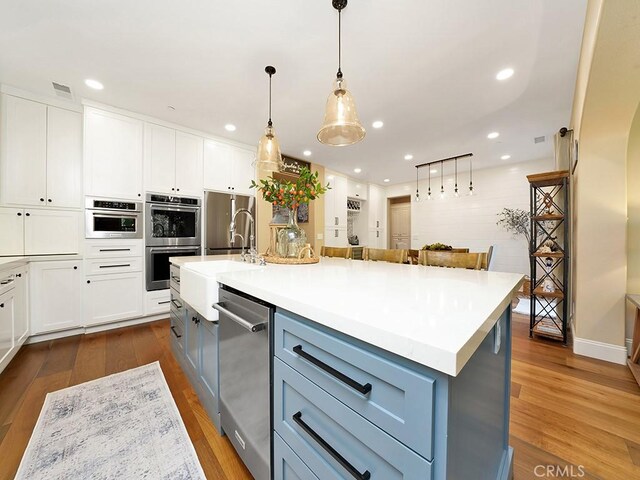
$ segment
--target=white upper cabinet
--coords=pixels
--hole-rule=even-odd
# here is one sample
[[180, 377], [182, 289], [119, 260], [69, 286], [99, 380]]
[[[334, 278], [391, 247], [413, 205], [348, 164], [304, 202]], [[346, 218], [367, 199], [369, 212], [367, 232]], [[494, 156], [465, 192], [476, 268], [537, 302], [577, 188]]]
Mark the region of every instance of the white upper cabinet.
[[145, 189], [150, 191], [171, 194], [203, 196], [203, 138], [162, 126], [146, 123], [145, 128]]
[[386, 226], [386, 197], [384, 193], [384, 189], [374, 184], [369, 184], [369, 195], [367, 204], [368, 210], [368, 224], [370, 229], [384, 229]]
[[145, 161], [144, 166], [145, 188], [147, 190], [164, 193], [171, 193], [175, 192], [175, 167], [176, 145], [176, 134], [175, 130], [162, 126], [146, 123], [144, 128], [145, 134]]
[[64, 254], [75, 254], [80, 252], [81, 213], [76, 211], [40, 209], [26, 209], [24, 216], [24, 255]]
[[248, 195], [254, 195], [255, 191], [250, 188], [251, 180], [255, 179], [255, 152], [211, 140], [205, 140], [204, 145], [204, 189]]
[[347, 197], [362, 200], [367, 200], [368, 197], [367, 192], [368, 186], [366, 183], [358, 182], [350, 178], [347, 181]]
[[47, 204], [54, 207], [81, 207], [83, 190], [82, 179], [82, 131], [83, 123], [81, 113], [50, 106], [47, 109], [47, 153], [46, 180]]
[[346, 229], [347, 225], [347, 178], [333, 172], [327, 170], [325, 178], [330, 187], [325, 196], [325, 228], [342, 228]]
[[82, 115], [77, 112], [55, 107], [9, 95], [2, 95], [2, 131], [0, 139], [0, 173], [1, 177], [0, 196], [3, 204], [78, 208], [82, 207]]
[[45, 104], [3, 94], [1, 99], [2, 103], [0, 149], [0, 196], [3, 204], [26, 205], [44, 205], [46, 200], [46, 165], [47, 143], [47, 108]]
[[87, 195], [128, 199], [138, 199], [142, 197], [143, 187], [143, 122], [126, 116], [90, 108], [85, 108], [85, 189]]
[[176, 190], [182, 194], [201, 196], [203, 195], [203, 147], [204, 139], [195, 135], [177, 131], [175, 143], [175, 180]]

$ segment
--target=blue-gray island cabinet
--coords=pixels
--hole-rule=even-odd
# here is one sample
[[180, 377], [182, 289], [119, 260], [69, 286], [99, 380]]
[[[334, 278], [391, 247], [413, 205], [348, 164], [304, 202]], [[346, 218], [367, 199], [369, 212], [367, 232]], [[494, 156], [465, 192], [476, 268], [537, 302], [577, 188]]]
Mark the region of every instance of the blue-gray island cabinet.
[[508, 307], [457, 376], [451, 376], [405, 359], [284, 310], [277, 309], [273, 331], [273, 365], [274, 479], [339, 479], [504, 480], [512, 478], [513, 451], [508, 444], [511, 344], [511, 315]]

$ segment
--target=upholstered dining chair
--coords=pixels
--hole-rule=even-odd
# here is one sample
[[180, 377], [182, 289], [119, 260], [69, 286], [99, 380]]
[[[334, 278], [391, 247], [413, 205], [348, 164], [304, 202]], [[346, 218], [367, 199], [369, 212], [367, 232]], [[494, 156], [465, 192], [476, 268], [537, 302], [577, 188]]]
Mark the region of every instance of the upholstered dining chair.
[[364, 248], [363, 255], [363, 260], [368, 261], [383, 261], [393, 263], [406, 263], [408, 256], [408, 250], [404, 249], [386, 249]]
[[352, 247], [333, 247], [321, 246], [320, 256], [342, 258], [348, 259], [352, 258]]

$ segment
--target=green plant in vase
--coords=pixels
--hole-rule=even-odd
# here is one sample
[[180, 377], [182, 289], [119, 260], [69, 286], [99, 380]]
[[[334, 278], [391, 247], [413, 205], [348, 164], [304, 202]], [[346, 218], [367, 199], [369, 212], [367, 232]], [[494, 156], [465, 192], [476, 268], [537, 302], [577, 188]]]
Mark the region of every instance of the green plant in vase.
[[306, 204], [322, 195], [330, 188], [328, 184], [324, 186], [318, 179], [319, 175], [317, 171], [313, 174], [308, 167], [301, 167], [299, 178], [295, 181], [277, 179], [272, 176], [258, 182], [252, 181], [251, 188], [255, 188], [261, 194], [263, 199], [273, 205], [289, 209], [288, 225], [279, 231], [276, 253], [280, 256], [297, 258], [300, 252], [307, 242], [306, 233], [297, 225], [297, 212], [300, 205]]

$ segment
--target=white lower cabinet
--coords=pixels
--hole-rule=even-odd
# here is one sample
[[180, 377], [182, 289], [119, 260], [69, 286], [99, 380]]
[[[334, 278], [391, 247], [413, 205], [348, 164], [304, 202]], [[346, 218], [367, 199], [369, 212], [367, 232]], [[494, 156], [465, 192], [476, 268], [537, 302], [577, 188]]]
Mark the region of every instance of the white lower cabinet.
[[0, 296], [0, 365], [4, 365], [5, 362], [11, 354], [14, 346], [14, 341], [13, 328], [15, 316], [15, 289], [13, 289]]
[[13, 333], [14, 339], [14, 346], [19, 346], [26, 340], [29, 334], [29, 307], [28, 303], [29, 297], [28, 274], [28, 267], [26, 265], [13, 269], [11, 273], [14, 275], [15, 287], [15, 313]]
[[169, 313], [170, 295], [169, 289], [159, 290], [145, 292], [145, 304], [144, 313], [146, 316]]
[[30, 302], [31, 334], [38, 334], [82, 326], [82, 297], [81, 293], [82, 271], [82, 261], [64, 260], [66, 261], [54, 261], [32, 262], [30, 266], [30, 293], [29, 298]]
[[349, 246], [347, 236], [347, 232], [346, 228], [326, 228], [325, 230], [324, 245], [330, 247], [345, 247]]
[[143, 277], [142, 272], [133, 272], [113, 274], [86, 276], [84, 303], [85, 316], [84, 325], [90, 326], [143, 316]]

